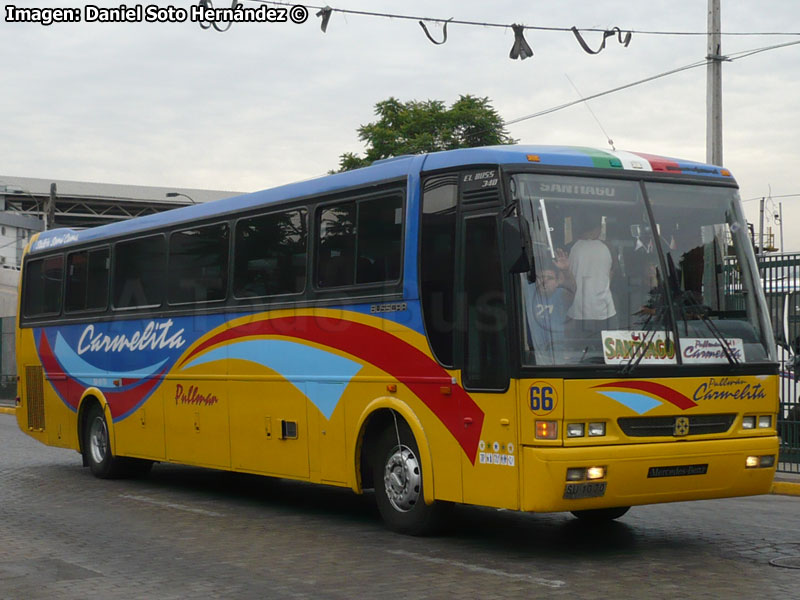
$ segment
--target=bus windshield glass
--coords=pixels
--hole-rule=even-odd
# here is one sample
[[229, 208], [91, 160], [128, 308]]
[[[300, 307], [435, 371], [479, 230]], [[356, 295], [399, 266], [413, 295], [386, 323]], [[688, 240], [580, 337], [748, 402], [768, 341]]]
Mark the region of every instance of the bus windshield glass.
[[535, 268], [530, 274], [521, 274], [524, 353], [524, 364], [559, 366], [607, 365], [631, 371], [640, 365], [733, 364], [773, 361], [774, 346], [746, 224], [735, 188], [549, 175], [517, 174], [512, 177], [511, 189], [530, 230]]

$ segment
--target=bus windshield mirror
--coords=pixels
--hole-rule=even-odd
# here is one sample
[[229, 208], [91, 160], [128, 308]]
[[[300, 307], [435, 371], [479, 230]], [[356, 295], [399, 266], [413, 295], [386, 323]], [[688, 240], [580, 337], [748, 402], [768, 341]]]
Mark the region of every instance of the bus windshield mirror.
[[504, 263], [510, 273], [532, 273], [533, 263], [530, 250], [530, 237], [527, 231], [527, 226], [522, 217], [514, 214], [515, 205], [511, 205], [505, 212], [502, 225], [503, 231], [503, 241]]

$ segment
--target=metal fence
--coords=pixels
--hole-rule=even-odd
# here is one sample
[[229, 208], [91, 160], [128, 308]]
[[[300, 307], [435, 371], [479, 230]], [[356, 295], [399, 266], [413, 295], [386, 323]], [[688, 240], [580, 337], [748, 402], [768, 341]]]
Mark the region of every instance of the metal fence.
[[780, 406], [778, 414], [778, 432], [781, 439], [780, 453], [778, 470], [782, 472], [800, 473], [800, 398], [798, 398], [798, 382], [795, 377], [793, 364], [796, 356], [800, 355], [800, 253], [784, 253], [761, 256], [757, 259], [777, 343], [777, 353], [780, 364]]
[[0, 317], [0, 401], [13, 401], [17, 394], [17, 383], [15, 343], [15, 317]]

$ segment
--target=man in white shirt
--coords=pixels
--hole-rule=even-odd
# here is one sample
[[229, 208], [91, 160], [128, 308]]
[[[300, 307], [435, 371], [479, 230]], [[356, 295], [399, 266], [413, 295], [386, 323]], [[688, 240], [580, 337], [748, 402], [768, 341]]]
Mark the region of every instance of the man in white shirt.
[[613, 261], [611, 253], [605, 243], [600, 239], [601, 229], [600, 217], [593, 217], [589, 219], [573, 219], [579, 239], [572, 246], [569, 256], [570, 270], [574, 276], [576, 288], [573, 302], [567, 314], [575, 323], [576, 328], [582, 332], [598, 332], [603, 329], [612, 329], [615, 325], [616, 310], [610, 288], [610, 280]]

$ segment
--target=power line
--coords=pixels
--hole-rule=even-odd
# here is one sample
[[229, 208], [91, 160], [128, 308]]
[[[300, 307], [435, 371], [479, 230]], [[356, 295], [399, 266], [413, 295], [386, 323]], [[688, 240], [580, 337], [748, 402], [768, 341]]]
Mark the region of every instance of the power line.
[[[704, 59], [704, 60], [671, 70], [605, 91], [590, 95], [578, 100], [570, 102], [521, 117], [504, 122], [504, 126], [518, 123], [525, 120], [553, 113], [572, 106], [626, 89], [661, 78], [684, 71], [707, 65], [713, 61], [710, 59]], [[755, 49], [734, 53], [728, 56], [727, 60], [731, 62], [760, 53], [786, 47], [800, 44], [800, 40], [791, 42]]]
[[742, 201], [742, 203], [750, 202], [754, 201], [768, 198], [772, 199], [781, 198], [800, 197], [800, 193], [793, 193], [795, 194], [773, 195], [775, 196], [769, 195], [764, 195], [751, 198]]
[[[423, 21], [431, 23], [448, 24], [454, 24], [492, 28], [512, 28], [511, 24], [465, 20], [461, 20], [453, 18], [447, 19], [435, 17], [406, 15], [402, 14], [378, 12], [360, 10], [336, 8], [328, 6], [315, 6], [304, 4], [306, 8], [320, 11], [327, 10], [344, 14], [393, 19]], [[625, 29], [623, 31], [644, 35], [681, 36], [707, 36], [707, 32], [681, 31], [668, 31]], [[723, 32], [722, 35], [733, 36], [800, 36], [800, 32], [765, 32], [745, 31], [743, 32]], [[521, 25], [526, 30], [554, 32], [572, 32], [573, 28], [567, 27]], [[270, 5], [289, 7], [296, 3], [277, 0], [249, 0]], [[583, 28], [578, 27], [578, 31], [587, 32], [606, 32], [608, 29], [595, 27]]]
[[683, 71], [707, 65], [711, 60], [703, 60], [698, 62], [674, 69], [608, 90], [587, 96], [581, 99], [569, 102], [521, 117], [504, 122], [505, 126], [515, 124], [533, 118], [546, 115], [581, 103], [626, 89]]

